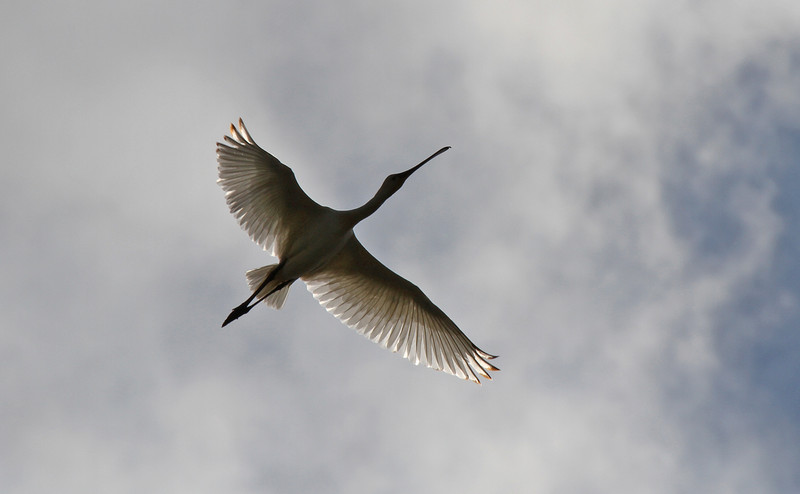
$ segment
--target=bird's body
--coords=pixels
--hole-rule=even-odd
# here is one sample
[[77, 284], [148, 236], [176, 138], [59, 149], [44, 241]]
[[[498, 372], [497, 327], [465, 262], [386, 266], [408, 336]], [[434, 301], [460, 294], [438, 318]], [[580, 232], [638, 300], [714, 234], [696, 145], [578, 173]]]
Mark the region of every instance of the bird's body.
[[317, 214], [298, 225], [298, 229], [292, 229], [288, 239], [276, 251], [276, 255], [285, 262], [282, 272], [284, 279], [295, 279], [315, 271], [329, 262], [332, 257], [341, 249], [348, 238], [353, 234], [352, 227], [337, 211], [327, 208], [320, 208]]
[[495, 357], [477, 348], [438, 307], [433, 304], [417, 287], [388, 269], [367, 252], [356, 238], [353, 229], [356, 224], [376, 211], [405, 181], [414, 171], [449, 148], [443, 148], [421, 163], [405, 172], [389, 175], [372, 199], [362, 206], [353, 210], [339, 211], [319, 205], [307, 196], [299, 186], [291, 169], [255, 144], [240, 118], [238, 130], [231, 124], [231, 137], [225, 136], [226, 144], [218, 143], [219, 183], [226, 194], [226, 199], [232, 213], [252, 239], [279, 259], [278, 263], [249, 271], [246, 276], [253, 295], [230, 313], [223, 326], [242, 316], [261, 301], [279, 309], [283, 304], [291, 284], [301, 278], [319, 302], [342, 321], [374, 341], [413, 361], [479, 383], [476, 373], [491, 380], [488, 371], [499, 370], [487, 361]]

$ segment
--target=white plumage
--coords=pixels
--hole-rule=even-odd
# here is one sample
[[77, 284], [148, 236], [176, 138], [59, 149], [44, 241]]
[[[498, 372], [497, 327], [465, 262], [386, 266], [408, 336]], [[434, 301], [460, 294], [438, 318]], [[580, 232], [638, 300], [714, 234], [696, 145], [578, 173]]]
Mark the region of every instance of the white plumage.
[[487, 361], [495, 358], [474, 345], [446, 314], [430, 301], [418, 287], [388, 269], [370, 254], [354, 236], [353, 227], [376, 210], [399, 189], [411, 174], [437, 155], [450, 148], [444, 147], [413, 168], [387, 177], [375, 196], [363, 206], [349, 211], [338, 211], [317, 204], [302, 191], [291, 169], [256, 144], [240, 119], [238, 129], [231, 124], [231, 137], [225, 136], [225, 143], [218, 143], [219, 184], [225, 192], [230, 211], [253, 240], [279, 259], [279, 263], [248, 271], [247, 278], [252, 294], [245, 302], [234, 309], [223, 324], [224, 326], [246, 313], [261, 300], [278, 310], [283, 305], [290, 286], [297, 279], [302, 279], [319, 303], [340, 320], [375, 342], [412, 361], [479, 383], [478, 375], [491, 379], [488, 372], [499, 370]]

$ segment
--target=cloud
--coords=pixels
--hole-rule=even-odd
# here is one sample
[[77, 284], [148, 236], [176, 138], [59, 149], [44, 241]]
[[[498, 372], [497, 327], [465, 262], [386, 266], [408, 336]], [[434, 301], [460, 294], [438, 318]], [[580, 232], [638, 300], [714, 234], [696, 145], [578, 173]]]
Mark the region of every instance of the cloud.
[[[0, 219], [4, 231], [2, 301], [7, 326], [0, 331], [0, 483], [4, 492], [283, 491], [364, 492], [406, 490], [613, 492], [786, 492], [798, 487], [795, 330], [798, 315], [791, 246], [797, 244], [794, 155], [798, 140], [797, 8], [792, 2], [659, 4], [621, 1], [603, 5], [475, 2], [289, 5], [90, 7], [40, 11], [27, 5], [6, 20], [0, 37], [15, 49], [1, 55], [10, 75], [2, 84], [7, 172]], [[386, 174], [404, 169], [443, 145], [454, 146], [356, 230], [359, 238], [379, 259], [420, 286], [480, 347], [501, 354], [497, 379], [480, 387], [409, 365], [336, 322], [298, 285], [282, 311], [256, 310], [231, 328], [217, 329], [228, 310], [246, 296], [243, 271], [270, 262], [229, 217], [216, 182], [213, 144], [240, 114], [258, 142], [293, 167], [303, 189], [323, 204], [346, 209], [367, 200]]]

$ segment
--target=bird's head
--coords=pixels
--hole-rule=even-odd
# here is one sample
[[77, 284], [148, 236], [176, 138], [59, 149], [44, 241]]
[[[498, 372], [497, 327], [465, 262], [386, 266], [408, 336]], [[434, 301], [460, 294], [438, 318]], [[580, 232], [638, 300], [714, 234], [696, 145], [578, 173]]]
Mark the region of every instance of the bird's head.
[[385, 179], [379, 191], [379, 194], [384, 197], [388, 197], [397, 192], [411, 175], [420, 168], [435, 157], [451, 148], [448, 146], [442, 148], [432, 155], [417, 165], [403, 172], [392, 174]]
[[398, 191], [403, 185], [407, 179], [413, 172], [401, 172], [403, 173], [398, 173], [387, 176], [380, 188], [381, 195], [388, 197]]

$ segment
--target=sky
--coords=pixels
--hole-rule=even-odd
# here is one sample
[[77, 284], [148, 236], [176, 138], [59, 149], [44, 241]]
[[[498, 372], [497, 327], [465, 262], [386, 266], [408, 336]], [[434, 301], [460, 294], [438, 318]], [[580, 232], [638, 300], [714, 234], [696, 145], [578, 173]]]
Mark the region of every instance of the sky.
[[[6, 493], [534, 492], [539, 493], [783, 493], [800, 491], [800, 260], [800, 3], [792, 0], [734, 1], [516, 1], [344, 2], [24, 2], [8, 7], [0, 20], [3, 173], [0, 217], [0, 491]], [[318, 202], [339, 209], [355, 208], [371, 197], [387, 174], [405, 170], [444, 145], [453, 147], [413, 176], [378, 212], [355, 228], [360, 241], [383, 263], [421, 287], [502, 370], [480, 386], [411, 363], [373, 344], [329, 315], [299, 282], [280, 311], [261, 306], [223, 330], [218, 326], [248, 294], [244, 271], [275, 262], [239, 229], [216, 182], [215, 144], [240, 116], [258, 143], [293, 168], [301, 187]]]

